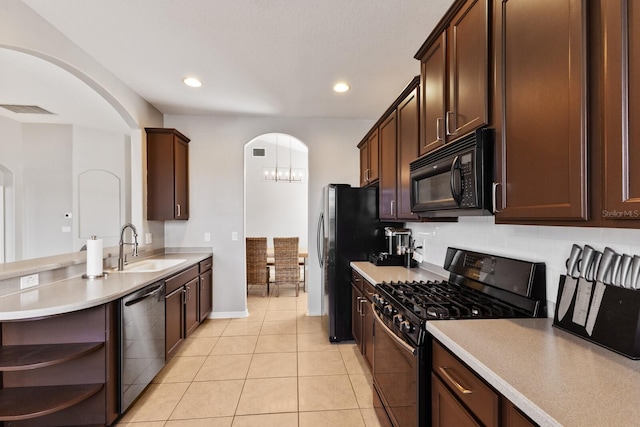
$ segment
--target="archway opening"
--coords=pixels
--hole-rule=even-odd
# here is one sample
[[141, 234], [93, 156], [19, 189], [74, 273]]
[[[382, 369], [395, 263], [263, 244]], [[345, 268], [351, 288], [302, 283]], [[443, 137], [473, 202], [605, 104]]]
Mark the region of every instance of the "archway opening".
[[[273, 248], [273, 237], [298, 237], [300, 251], [306, 251], [308, 246], [308, 146], [292, 135], [280, 133], [267, 133], [254, 138], [245, 145], [245, 199], [244, 208], [245, 224], [244, 228], [246, 237], [267, 237], [267, 247]], [[307, 271], [301, 271], [301, 276], [304, 280], [307, 276]], [[262, 289], [255, 289], [256, 294], [262, 294]], [[273, 280], [273, 269], [271, 269], [271, 280]], [[302, 264], [301, 269], [305, 268], [307, 264]]]

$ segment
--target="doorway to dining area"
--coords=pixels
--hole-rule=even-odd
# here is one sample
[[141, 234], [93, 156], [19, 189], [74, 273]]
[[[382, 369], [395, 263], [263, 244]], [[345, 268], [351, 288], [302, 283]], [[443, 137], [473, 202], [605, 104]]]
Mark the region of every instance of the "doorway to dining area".
[[[265, 237], [267, 241], [267, 253], [273, 256], [274, 237], [298, 237], [299, 251], [306, 254], [308, 246], [308, 148], [303, 142], [291, 135], [280, 133], [268, 133], [256, 137], [245, 145], [245, 237]], [[303, 281], [306, 276], [306, 263], [301, 261], [300, 276]], [[271, 284], [275, 283], [275, 266], [272, 265], [269, 271]], [[303, 283], [300, 290], [307, 291]], [[272, 293], [278, 288], [270, 286]], [[268, 260], [273, 262], [273, 257]]]

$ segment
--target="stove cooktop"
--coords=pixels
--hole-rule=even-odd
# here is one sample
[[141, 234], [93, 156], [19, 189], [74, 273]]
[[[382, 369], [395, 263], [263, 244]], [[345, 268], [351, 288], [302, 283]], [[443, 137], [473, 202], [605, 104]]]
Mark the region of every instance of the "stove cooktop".
[[546, 276], [544, 263], [526, 261], [448, 247], [444, 267], [450, 274], [449, 279], [444, 281], [396, 282], [384, 282], [376, 286], [379, 294], [377, 305], [391, 315], [397, 313], [418, 318], [422, 324], [426, 320], [445, 319], [536, 317], [546, 317]]
[[457, 284], [446, 281], [422, 281], [418, 282], [384, 282], [377, 287], [406, 310], [410, 311], [423, 320], [477, 318], [492, 318], [529, 317], [528, 313], [494, 298], [486, 296], [481, 293]]

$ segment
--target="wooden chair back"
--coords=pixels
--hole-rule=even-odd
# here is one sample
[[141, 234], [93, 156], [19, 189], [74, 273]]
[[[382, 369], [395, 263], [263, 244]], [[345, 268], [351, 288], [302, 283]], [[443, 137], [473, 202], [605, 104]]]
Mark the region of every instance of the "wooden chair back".
[[274, 237], [274, 250], [275, 272], [276, 295], [279, 295], [279, 285], [284, 284], [294, 284], [296, 291], [296, 297], [299, 293], [300, 275], [298, 237]]
[[246, 237], [246, 263], [247, 285], [247, 292], [250, 285], [255, 285], [264, 286], [263, 296], [267, 295], [269, 282], [269, 269], [267, 265], [267, 237]]

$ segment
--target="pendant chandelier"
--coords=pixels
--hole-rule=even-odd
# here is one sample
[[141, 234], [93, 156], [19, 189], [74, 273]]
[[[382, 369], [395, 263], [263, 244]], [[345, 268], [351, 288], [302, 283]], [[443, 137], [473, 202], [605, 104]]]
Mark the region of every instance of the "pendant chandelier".
[[276, 135], [275, 166], [274, 168], [264, 168], [264, 179], [269, 181], [290, 183], [295, 182], [300, 182], [302, 181], [304, 169], [292, 167], [292, 158], [291, 137], [289, 137], [289, 144], [288, 148], [289, 154], [289, 162], [288, 166], [281, 166], [279, 163], [278, 149], [279, 145], [278, 140], [278, 135]]

